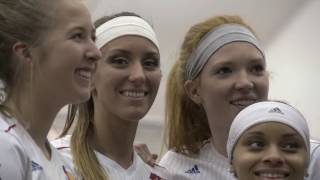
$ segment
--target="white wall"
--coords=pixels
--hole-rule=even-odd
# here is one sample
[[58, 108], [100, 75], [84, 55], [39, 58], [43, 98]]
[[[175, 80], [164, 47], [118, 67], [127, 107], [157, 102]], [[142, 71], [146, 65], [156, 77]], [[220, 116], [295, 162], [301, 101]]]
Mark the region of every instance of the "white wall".
[[283, 30], [279, 33], [277, 35], [269, 45], [266, 52], [268, 61], [268, 67], [271, 73], [270, 96], [272, 98], [284, 100], [297, 107], [305, 116], [307, 118], [312, 135], [320, 138], [320, 33], [320, 1], [314, 0], [305, 4], [305, 7], [301, 9], [287, 26], [283, 27]]

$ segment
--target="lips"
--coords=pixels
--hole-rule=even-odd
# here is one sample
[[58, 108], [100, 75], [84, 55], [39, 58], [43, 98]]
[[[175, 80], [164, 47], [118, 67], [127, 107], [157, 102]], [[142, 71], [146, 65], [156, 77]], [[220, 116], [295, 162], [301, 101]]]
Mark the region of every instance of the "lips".
[[256, 102], [257, 101], [256, 98], [238, 98], [240, 99], [235, 99], [231, 101], [230, 100], [230, 104], [235, 105], [235, 106], [246, 107]]
[[82, 78], [90, 80], [92, 75], [92, 72], [90, 70], [86, 69], [77, 69], [76, 71], [78, 75]]
[[146, 96], [147, 96], [148, 92], [144, 90], [141, 90], [132, 89], [128, 90], [124, 90], [120, 91], [120, 94], [127, 97], [136, 98], [142, 98]]
[[258, 176], [260, 179], [265, 180], [282, 180], [288, 177], [289, 176], [289, 172], [285, 170], [277, 169], [269, 169], [267, 170], [261, 170], [254, 172], [255, 176]]

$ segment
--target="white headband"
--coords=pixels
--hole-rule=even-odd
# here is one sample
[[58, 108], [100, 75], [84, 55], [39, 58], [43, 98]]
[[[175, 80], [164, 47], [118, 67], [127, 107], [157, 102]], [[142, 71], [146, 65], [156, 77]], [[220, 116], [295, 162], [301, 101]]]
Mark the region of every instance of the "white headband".
[[278, 122], [287, 125], [297, 131], [301, 137], [302, 137], [307, 148], [308, 156], [310, 150], [309, 129], [306, 121], [302, 114], [291, 106], [284, 103], [272, 101], [266, 101], [262, 102], [259, 102], [251, 105], [242, 110], [234, 119], [230, 128], [229, 135], [227, 143], [227, 153], [230, 164], [232, 159], [232, 154], [234, 150], [236, 144], [239, 139], [244, 132], [251, 127], [258, 124], [268, 122]]
[[187, 80], [194, 80], [199, 74], [205, 65], [212, 55], [222, 47], [227, 44], [233, 42], [247, 42], [253, 45], [260, 51], [264, 59], [264, 54], [263, 49], [260, 44], [258, 40], [252, 32], [246, 27], [242, 25], [238, 24], [224, 24], [217, 27], [208, 32], [200, 41], [197, 47], [190, 57], [187, 63], [186, 70], [186, 76], [185, 74]]
[[136, 35], [144, 37], [152, 41], [159, 50], [159, 44], [154, 31], [152, 27], [146, 21], [139, 17], [133, 16], [121, 16], [110, 20], [106, 22], [100, 26], [96, 29], [96, 44], [99, 49], [112, 40], [122, 36], [129, 35]]

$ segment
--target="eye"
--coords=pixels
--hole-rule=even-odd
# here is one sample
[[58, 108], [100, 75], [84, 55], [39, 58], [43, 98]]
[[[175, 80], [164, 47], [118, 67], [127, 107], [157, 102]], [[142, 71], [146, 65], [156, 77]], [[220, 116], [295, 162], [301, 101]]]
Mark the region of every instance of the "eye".
[[232, 69], [229, 67], [221, 67], [215, 71], [215, 74], [218, 75], [222, 76], [227, 75], [231, 73], [232, 73]]
[[82, 40], [84, 38], [84, 34], [81, 32], [75, 32], [77, 33], [73, 33], [71, 36], [71, 39], [78, 41]]
[[264, 142], [260, 141], [252, 141], [252, 142], [247, 145], [251, 148], [251, 149], [256, 150], [262, 149], [265, 145]]
[[265, 69], [264, 65], [259, 64], [255, 64], [257, 65], [252, 66], [251, 71], [252, 72], [255, 74], [262, 74], [265, 70]]
[[143, 61], [143, 66], [147, 68], [153, 69], [159, 67], [159, 60], [157, 58], [153, 57], [154, 58], [149, 58]]
[[116, 66], [121, 66], [121, 67], [125, 66], [129, 64], [129, 60], [125, 57], [121, 56], [115, 56], [110, 58], [112, 59], [110, 60], [111, 64], [115, 65]]
[[281, 145], [281, 149], [284, 151], [293, 153], [297, 151], [300, 147], [301, 146], [297, 143], [293, 142], [287, 142]]

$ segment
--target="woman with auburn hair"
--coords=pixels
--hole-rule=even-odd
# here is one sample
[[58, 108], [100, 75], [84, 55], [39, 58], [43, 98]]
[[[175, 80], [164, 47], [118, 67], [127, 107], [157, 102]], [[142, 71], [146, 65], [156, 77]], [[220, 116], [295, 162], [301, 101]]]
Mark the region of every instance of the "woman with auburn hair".
[[94, 76], [94, 80], [91, 97], [89, 101], [79, 106], [71, 106], [67, 122], [64, 133], [68, 130], [74, 118], [75, 113], [79, 110], [79, 116], [73, 133], [71, 139], [67, 136], [62, 139], [58, 139], [55, 143], [61, 150], [70, 160], [81, 177], [87, 180], [101, 180], [105, 179], [120, 180], [150, 180], [171, 179], [167, 171], [163, 168], [157, 166], [153, 168], [144, 163], [133, 149], [133, 143], [139, 121], [143, 118], [150, 108], [154, 101], [159, 87], [161, 77], [159, 44], [153, 29], [147, 22], [136, 14], [125, 12], [102, 18], [96, 21], [97, 33], [97, 45], [100, 49], [102, 53], [102, 60], [98, 62], [97, 68]]
[[71, 103], [77, 103], [87, 100], [90, 96], [91, 76], [95, 68], [96, 62], [102, 55], [95, 45], [95, 31], [89, 11], [82, 1], [72, 0], [0, 0], [0, 79], [3, 84], [1, 92], [0, 115], [0, 180], [70, 180], [74, 178], [72, 170], [64, 159], [52, 145], [48, 142], [47, 135], [58, 111], [64, 106]]
[[[177, 180], [182, 179], [202, 180], [211, 179], [227, 180], [234, 179], [233, 175], [229, 173], [230, 166], [227, 157], [226, 145], [230, 126], [235, 116], [245, 107], [268, 98], [269, 78], [266, 68], [266, 62], [264, 52], [257, 37], [251, 28], [238, 16], [215, 16], [193, 26], [188, 31], [182, 45], [179, 57], [171, 70], [168, 78], [166, 96], [166, 143], [169, 150], [161, 159], [160, 164], [174, 174]], [[320, 178], [320, 142], [311, 140], [311, 160], [309, 168], [309, 179], [315, 180]]]

